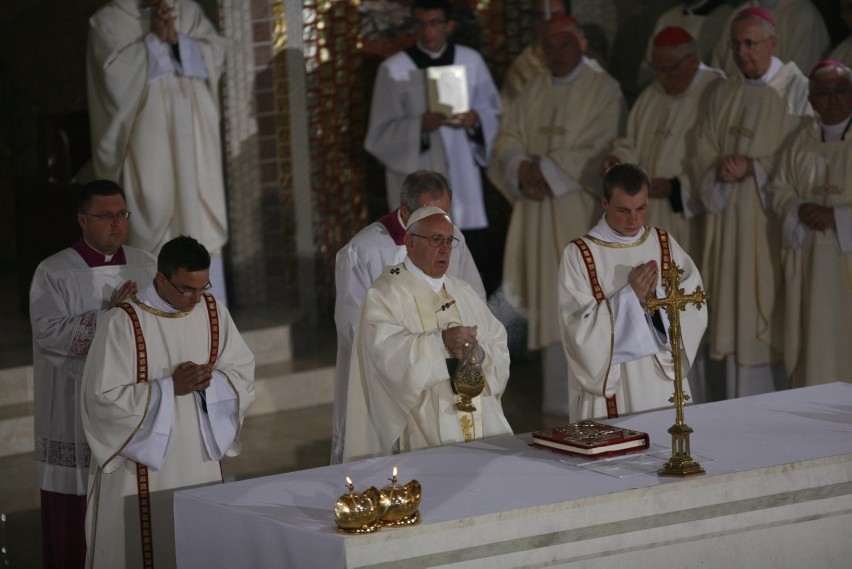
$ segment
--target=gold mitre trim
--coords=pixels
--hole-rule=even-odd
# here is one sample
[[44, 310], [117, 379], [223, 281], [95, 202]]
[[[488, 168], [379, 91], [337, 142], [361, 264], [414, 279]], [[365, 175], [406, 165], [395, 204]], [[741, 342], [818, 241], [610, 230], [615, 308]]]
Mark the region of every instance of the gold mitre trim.
[[642, 245], [647, 239], [651, 233], [649, 226], [643, 226], [644, 230], [644, 234], [641, 238], [631, 243], [620, 243], [604, 241], [586, 234], [583, 238], [603, 247], [618, 248], [630, 248]]
[[180, 318], [189, 315], [191, 311], [166, 312], [149, 306], [145, 304], [134, 294], [131, 298], [132, 302], [145, 311], [156, 316], [166, 318]]

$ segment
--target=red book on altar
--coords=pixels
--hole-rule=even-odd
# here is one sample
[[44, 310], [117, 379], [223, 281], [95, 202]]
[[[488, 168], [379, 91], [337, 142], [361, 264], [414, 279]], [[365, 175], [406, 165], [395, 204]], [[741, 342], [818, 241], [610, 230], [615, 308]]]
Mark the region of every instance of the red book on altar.
[[556, 428], [533, 432], [533, 445], [555, 451], [576, 456], [594, 459], [641, 451], [650, 447], [650, 441], [647, 433], [612, 426], [590, 421], [585, 421]]

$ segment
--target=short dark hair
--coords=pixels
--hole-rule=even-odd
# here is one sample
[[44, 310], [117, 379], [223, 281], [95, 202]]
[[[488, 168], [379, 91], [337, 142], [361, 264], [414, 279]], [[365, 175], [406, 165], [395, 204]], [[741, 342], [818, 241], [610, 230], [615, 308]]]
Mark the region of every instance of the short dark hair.
[[449, 195], [450, 201], [452, 198], [452, 191], [446, 178], [440, 173], [428, 170], [418, 170], [410, 174], [404, 179], [401, 191], [400, 198], [401, 203], [412, 213], [420, 207], [420, 199], [423, 194], [428, 194], [432, 200], [440, 199], [445, 193]]
[[452, 3], [448, 0], [415, 0], [412, 7], [412, 15], [416, 10], [424, 11], [439, 10], [443, 11], [446, 19], [451, 20], [453, 16], [452, 11]]
[[157, 270], [167, 278], [171, 278], [178, 268], [182, 268], [189, 272], [194, 272], [209, 269], [210, 265], [210, 255], [206, 248], [195, 239], [188, 236], [179, 236], [164, 244], [159, 253], [157, 263]]
[[77, 207], [78, 212], [86, 213], [90, 207], [94, 196], [108, 196], [119, 195], [126, 201], [125, 195], [123, 189], [116, 183], [110, 180], [102, 179], [98, 179], [84, 184], [80, 189], [78, 194]]
[[637, 164], [627, 163], [623, 163], [613, 166], [606, 172], [603, 183], [603, 192], [604, 196], [607, 200], [611, 200], [614, 189], [619, 188], [630, 196], [635, 196], [644, 188], [650, 189], [651, 182], [649, 176], [645, 170]]

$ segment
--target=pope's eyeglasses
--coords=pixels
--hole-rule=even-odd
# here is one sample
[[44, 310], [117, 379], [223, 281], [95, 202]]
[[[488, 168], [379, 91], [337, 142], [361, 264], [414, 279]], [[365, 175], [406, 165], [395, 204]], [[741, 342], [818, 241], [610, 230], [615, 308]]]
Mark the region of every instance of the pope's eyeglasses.
[[430, 237], [412, 233], [409, 233], [409, 235], [427, 240], [433, 248], [439, 248], [444, 245], [445, 245], [451, 248], [456, 248], [460, 242], [460, 240], [454, 237], [449, 237], [445, 238], [439, 235], [434, 235]]

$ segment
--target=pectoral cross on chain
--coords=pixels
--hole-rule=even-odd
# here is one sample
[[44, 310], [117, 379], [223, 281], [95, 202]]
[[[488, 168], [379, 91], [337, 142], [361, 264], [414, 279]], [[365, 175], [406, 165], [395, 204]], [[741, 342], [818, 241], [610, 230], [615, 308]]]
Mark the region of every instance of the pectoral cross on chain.
[[699, 285], [692, 294], [685, 294], [680, 285], [680, 276], [684, 271], [673, 262], [663, 276], [663, 282], [666, 293], [663, 298], [650, 298], [645, 301], [646, 309], [652, 311], [661, 308], [665, 309], [670, 322], [669, 333], [675, 372], [675, 391], [673, 397], [668, 400], [676, 406], [676, 422], [668, 431], [672, 436], [672, 457], [659, 473], [663, 475], [682, 476], [705, 473], [703, 468], [690, 457], [689, 444], [689, 434], [694, 431], [684, 422], [684, 403], [689, 397], [683, 393], [683, 374], [680, 355], [681, 337], [680, 313], [690, 304], [695, 304], [699, 310], [706, 301], [707, 295]]
[[823, 199], [822, 206], [827, 206], [828, 204], [829, 195], [834, 194], [839, 195], [844, 191], [838, 186], [830, 183], [830, 164], [826, 164], [824, 183], [823, 185], [812, 188], [812, 193], [816, 195], [822, 195]]

